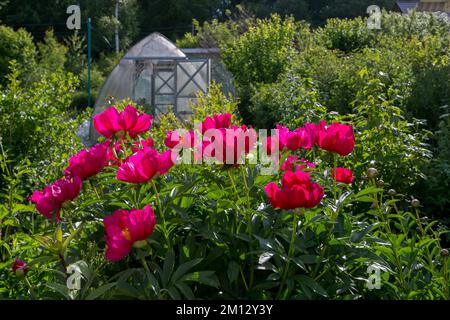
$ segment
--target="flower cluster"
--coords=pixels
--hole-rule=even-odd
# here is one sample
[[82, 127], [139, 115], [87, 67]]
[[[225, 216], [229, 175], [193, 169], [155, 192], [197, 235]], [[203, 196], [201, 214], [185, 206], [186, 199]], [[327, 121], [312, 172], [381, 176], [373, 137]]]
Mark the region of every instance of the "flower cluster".
[[[227, 113], [224, 114], [216, 114], [211, 117], [207, 117], [203, 120], [198, 129], [200, 134], [196, 136], [193, 130], [184, 133], [168, 131], [164, 142], [166, 146], [172, 149], [177, 148], [185, 149], [194, 148], [194, 155], [195, 159], [214, 159], [219, 163], [236, 165], [240, 163], [243, 156], [247, 154], [256, 147], [257, 137], [256, 131], [252, 128], [244, 125], [241, 126], [233, 125], [231, 121], [232, 115]], [[200, 140], [196, 137], [201, 136]]]
[[271, 155], [273, 152], [277, 144], [279, 151], [286, 150], [295, 151], [303, 149], [310, 149], [315, 145], [326, 151], [335, 152], [344, 157], [353, 151], [355, 142], [352, 126], [338, 123], [332, 123], [328, 127], [323, 119], [319, 124], [308, 123], [303, 126], [292, 131], [278, 124], [275, 130], [276, 134], [267, 138], [264, 144], [267, 154]]
[[[107, 140], [88, 149], [84, 149], [70, 158], [68, 166], [64, 171], [65, 177], [47, 186], [41, 191], [35, 191], [29, 199], [36, 204], [36, 209], [47, 219], [61, 220], [60, 211], [67, 204], [78, 196], [82, 188], [82, 182], [95, 176], [106, 167], [117, 166], [116, 179], [131, 183], [145, 183], [156, 176], [165, 174], [174, 164], [171, 155], [171, 151], [160, 153], [153, 148], [154, 144], [152, 138], [143, 139], [139, 136], [149, 130], [152, 124], [153, 117], [144, 113], [139, 112], [136, 108], [130, 105], [120, 112], [114, 107], [110, 107], [93, 118], [94, 128]], [[127, 255], [134, 244], [147, 239], [153, 231], [156, 221], [155, 215], [152, 208], [148, 204], [144, 210], [119, 210], [104, 219], [105, 235], [107, 245], [106, 254], [107, 259], [111, 261], [118, 261]]]
[[[263, 144], [264, 149], [268, 155], [272, 155], [277, 151], [295, 152], [299, 150], [307, 150], [316, 146], [324, 150], [336, 153], [342, 156], [346, 156], [353, 151], [355, 142], [352, 126], [343, 124], [335, 123], [327, 126], [324, 120], [318, 124], [308, 123], [303, 126], [292, 131], [285, 127], [277, 125], [275, 135], [267, 137]], [[265, 186], [265, 191], [271, 204], [275, 208], [285, 209], [308, 208], [312, 208], [319, 204], [324, 195], [323, 188], [317, 183], [312, 181], [309, 172], [315, 168], [314, 164], [307, 161], [303, 158], [299, 160], [297, 155], [291, 153], [281, 165], [281, 169], [285, 171], [281, 179], [281, 189], [276, 183], [272, 182]], [[350, 184], [354, 178], [350, 169], [343, 168], [332, 168], [332, 178], [341, 183]]]

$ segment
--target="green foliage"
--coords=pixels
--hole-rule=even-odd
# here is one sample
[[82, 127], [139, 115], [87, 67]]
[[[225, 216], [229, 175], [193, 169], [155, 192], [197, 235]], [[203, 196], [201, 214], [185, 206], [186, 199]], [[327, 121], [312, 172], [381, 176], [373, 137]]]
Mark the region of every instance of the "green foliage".
[[67, 47], [57, 41], [54, 34], [53, 30], [47, 31], [43, 42], [38, 44], [38, 65], [37, 73], [42, 69], [50, 72], [54, 72], [60, 69], [64, 69], [66, 61], [66, 56], [68, 52]]
[[[79, 146], [78, 139], [75, 135], [79, 122], [71, 119], [70, 115], [67, 110], [78, 82], [72, 74], [66, 74], [61, 71], [43, 74], [42, 78], [32, 84], [29, 88], [23, 87], [20, 81], [20, 74], [15, 63], [11, 64], [11, 74], [7, 77], [8, 82], [5, 88], [1, 88], [0, 101], [0, 136], [11, 166], [18, 164], [23, 160], [28, 159], [33, 163], [38, 164], [31, 175], [30, 183], [35, 185], [41, 181], [48, 181], [59, 175], [62, 166], [74, 149]], [[45, 165], [48, 171], [35, 171]]]
[[5, 76], [9, 73], [9, 65], [11, 60], [16, 60], [21, 72], [25, 74], [30, 71], [35, 64], [36, 54], [36, 47], [30, 34], [23, 29], [19, 29], [18, 31], [14, 31], [12, 28], [0, 25], [0, 84], [5, 84], [6, 80]]
[[261, 85], [275, 82], [280, 74], [286, 71], [291, 59], [295, 53], [295, 41], [298, 29], [303, 27], [296, 24], [292, 18], [281, 19], [278, 15], [273, 15], [268, 19], [257, 19], [254, 24], [249, 25], [247, 32], [236, 38], [233, 42], [221, 44], [221, 55], [227, 69], [233, 74], [237, 89], [242, 101], [240, 105], [240, 112], [245, 120], [252, 122], [253, 118], [248, 108], [248, 102], [254, 89]]
[[354, 112], [350, 117], [355, 126], [358, 145], [351, 160], [355, 169], [362, 174], [371, 163], [375, 163], [380, 176], [387, 185], [398, 190], [410, 190], [411, 186], [419, 182], [424, 175], [424, 170], [432, 156], [429, 146], [426, 142], [431, 133], [423, 130], [423, 123], [415, 119], [410, 122], [406, 119], [404, 111], [398, 107], [392, 98], [400, 94], [392, 88], [386, 88], [382, 82], [376, 79], [365, 79], [365, 73], [363, 69], [359, 74], [366, 84], [357, 94], [353, 104]]
[[[438, 128], [439, 129], [435, 132], [436, 140], [436, 144], [434, 152], [435, 156], [425, 171], [425, 178], [422, 183], [416, 186], [415, 192], [423, 196], [425, 205], [424, 210], [431, 215], [436, 216], [439, 212], [447, 213], [450, 199], [449, 189], [450, 191], [450, 115], [448, 106], [444, 106], [440, 108], [442, 113]], [[448, 223], [448, 216], [444, 214], [441, 218]]]
[[[24, 199], [16, 197], [14, 178], [10, 181], [10, 190], [3, 195], [8, 200], [0, 209], [12, 227], [1, 243], [9, 253], [0, 282], [7, 289], [1, 293], [3, 298], [72, 299], [243, 299], [449, 299], [448, 259], [440, 255], [440, 241], [446, 230], [421, 216], [421, 208], [411, 208], [408, 199], [401, 195], [388, 194], [380, 186], [380, 175], [365, 181], [357, 174], [358, 183], [351, 186], [334, 183], [326, 172], [335, 160], [340, 165], [348, 161], [344, 158], [334, 159], [326, 151], [316, 149], [299, 151], [298, 155], [315, 161], [317, 168], [310, 175], [324, 187], [327, 195], [318, 207], [305, 210], [275, 210], [268, 205], [263, 189], [268, 182], [278, 180], [280, 173], [273, 176], [262, 176], [259, 165], [244, 164], [239, 167], [181, 165], [173, 167], [168, 174], [137, 186], [124, 183], [114, 179], [116, 168], [108, 167], [100, 174], [84, 183], [82, 195], [64, 209], [64, 222], [43, 221], [38, 215], [33, 221], [30, 206], [16, 205], [12, 207], [21, 215], [11, 214], [10, 204]], [[113, 264], [103, 259], [104, 237], [100, 219], [118, 209], [141, 208], [149, 203], [159, 218], [155, 230], [144, 246], [133, 250], [125, 259]], [[5, 270], [15, 256], [26, 259], [31, 268], [27, 276], [29, 286]], [[68, 266], [76, 267], [81, 276], [80, 289], [75, 291], [67, 287]], [[380, 290], [368, 289], [369, 266], [380, 270]], [[24, 241], [21, 245], [9, 246], [17, 239]]]
[[318, 100], [318, 92], [315, 88], [311, 78], [302, 78], [295, 74], [288, 74], [277, 83], [264, 85], [258, 88], [252, 98], [252, 104], [249, 111], [254, 115], [255, 125], [259, 128], [271, 128], [275, 127], [276, 123], [282, 123], [288, 127], [293, 129], [299, 127], [301, 123], [310, 122], [317, 122], [325, 117], [327, 110]]
[[318, 37], [328, 49], [337, 49], [347, 53], [359, 50], [372, 44], [375, 38], [375, 31], [368, 29], [366, 21], [361, 18], [356, 18], [354, 19], [329, 19], [324, 27], [318, 30]]
[[[264, 188], [270, 182], [278, 182], [282, 172], [269, 176], [261, 175], [261, 166], [248, 163], [239, 166], [201, 165], [177, 165], [164, 175], [137, 186], [117, 181], [115, 167], [107, 167], [98, 175], [84, 182], [81, 196], [63, 208], [63, 223], [45, 220], [26, 199], [32, 192], [62, 176], [68, 157], [83, 148], [74, 134], [86, 114], [76, 117], [68, 111], [78, 82], [73, 75], [60, 70], [61, 65], [82, 72], [83, 39], [74, 36], [70, 40], [68, 61], [62, 58], [67, 49], [56, 42], [51, 33], [32, 55], [41, 69], [32, 67], [28, 76], [37, 80], [29, 83], [18, 62], [11, 62], [11, 71], [0, 90], [0, 299], [195, 299], [449, 299], [449, 258], [440, 253], [448, 240], [448, 227], [426, 217], [448, 208], [450, 171], [450, 124], [448, 113], [449, 49], [445, 23], [426, 15], [404, 16], [383, 13], [383, 30], [374, 32], [363, 29], [363, 20], [331, 20], [322, 30], [312, 33], [306, 25], [274, 15], [267, 19], [243, 18], [244, 25], [233, 21], [196, 24], [197, 34], [179, 42], [186, 45], [220, 44], [227, 67], [234, 73], [241, 100], [240, 110], [247, 108], [248, 114], [237, 113], [237, 99], [224, 95], [214, 83], [207, 94], [199, 94], [193, 107], [195, 121], [216, 113], [231, 112], [236, 125], [243, 118], [262, 128], [269, 128], [279, 122], [293, 129], [307, 121], [350, 122], [355, 129], [356, 145], [351, 156], [338, 158], [318, 148], [297, 151], [296, 155], [314, 162], [317, 167], [311, 173], [312, 178], [324, 187], [326, 195], [317, 207], [305, 210], [274, 210], [268, 203]], [[144, 247], [136, 248], [124, 259], [114, 264], [105, 260], [103, 218], [118, 209], [142, 208], [149, 203], [155, 211], [158, 225]], [[151, 132], [138, 138], [152, 137], [158, 150], [167, 150], [163, 142], [167, 130], [193, 126], [189, 123], [181, 123], [171, 112], [157, 118]], [[118, 55], [101, 57], [94, 68], [93, 80], [95, 91], [118, 59]], [[330, 174], [330, 168], [337, 165], [352, 169], [356, 181], [350, 185], [335, 183]], [[26, 280], [16, 278], [10, 270], [14, 258], [25, 260], [30, 268]], [[75, 266], [82, 277], [80, 291], [67, 288], [68, 266]], [[368, 289], [369, 266], [381, 270], [381, 289]], [[324, 13], [323, 1], [309, 2], [311, 11]], [[106, 25], [116, 24], [109, 13], [99, 13]], [[185, 2], [177, 2], [167, 16], [184, 9]], [[411, 195], [419, 197], [423, 206], [411, 205]], [[375, 177], [366, 177], [369, 166], [378, 169]], [[7, 39], [18, 35], [4, 28]], [[122, 101], [117, 106], [121, 109], [131, 101]], [[16, 51], [9, 61], [22, 53]], [[295, 3], [286, 0], [285, 7]], [[427, 140], [434, 131], [434, 140]]]
[[[212, 22], [205, 21], [201, 27], [199, 21], [194, 19], [193, 24], [195, 31], [195, 36], [191, 33], [186, 33], [183, 38], [176, 40], [176, 45], [181, 48], [194, 48], [198, 47], [207, 48], [217, 48], [222, 43], [229, 43], [233, 41], [235, 37], [242, 33], [239, 22], [231, 19], [229, 19], [224, 22], [220, 22], [216, 19], [212, 20]], [[240, 23], [245, 24], [245, 20]]]
[[198, 92], [197, 97], [197, 101], [191, 105], [193, 113], [193, 119], [199, 121], [203, 121], [206, 117], [210, 115], [216, 114], [231, 113], [234, 117], [232, 122], [238, 122], [237, 116], [238, 110], [238, 101], [235, 101], [230, 93], [227, 97], [221, 90], [220, 84], [212, 83], [208, 89], [207, 93]]
[[86, 51], [87, 46], [86, 45], [86, 40], [84, 36], [80, 36], [77, 31], [70, 36], [65, 39], [64, 43], [67, 48], [67, 54], [66, 69], [70, 72], [75, 73], [73, 74], [78, 74], [83, 71], [86, 67], [87, 62]]
[[250, 26], [248, 32], [242, 35], [229, 44], [225, 43], [222, 47], [222, 57], [224, 62], [228, 69], [232, 72], [239, 87], [243, 88], [247, 88], [249, 84], [270, 83], [275, 82], [279, 74], [286, 70], [289, 63], [289, 59], [294, 53], [294, 41], [297, 29], [293, 19], [289, 18], [283, 20], [278, 15], [274, 15], [269, 19], [257, 19], [255, 26]]

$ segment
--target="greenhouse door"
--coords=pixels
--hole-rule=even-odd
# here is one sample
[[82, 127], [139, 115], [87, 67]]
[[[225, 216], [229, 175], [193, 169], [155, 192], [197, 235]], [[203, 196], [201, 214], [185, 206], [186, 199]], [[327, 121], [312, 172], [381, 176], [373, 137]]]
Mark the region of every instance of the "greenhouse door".
[[161, 62], [161, 60], [158, 64], [154, 65], [152, 81], [152, 99], [151, 104], [155, 107], [155, 111], [157, 115], [162, 114], [166, 114], [169, 110], [169, 106], [173, 106], [176, 111], [176, 100], [175, 98], [177, 90], [176, 91], [175, 68], [175, 64], [171, 61], [167, 61]]
[[210, 82], [210, 59], [192, 59], [188, 60], [176, 60], [176, 70], [175, 74], [176, 82], [176, 101], [175, 112], [178, 117], [184, 119], [189, 115], [193, 113], [190, 107], [190, 102], [195, 103], [196, 95], [199, 91], [206, 93]]

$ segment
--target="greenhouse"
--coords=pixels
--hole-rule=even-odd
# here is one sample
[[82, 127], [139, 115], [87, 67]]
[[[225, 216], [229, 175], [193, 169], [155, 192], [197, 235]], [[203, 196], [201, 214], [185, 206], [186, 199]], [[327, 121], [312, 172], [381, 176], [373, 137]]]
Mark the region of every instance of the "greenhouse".
[[[108, 77], [100, 92], [94, 108], [94, 115], [100, 113], [107, 107], [111, 105], [116, 101], [129, 98], [145, 106], [146, 110], [154, 115], [164, 114], [171, 110], [180, 120], [186, 120], [191, 113], [190, 106], [195, 100], [196, 94], [200, 91], [206, 93], [208, 87], [211, 80], [211, 64], [209, 58], [190, 58], [165, 37], [158, 33], [152, 33], [132, 47], [124, 56]], [[94, 130], [90, 131], [95, 134]]]

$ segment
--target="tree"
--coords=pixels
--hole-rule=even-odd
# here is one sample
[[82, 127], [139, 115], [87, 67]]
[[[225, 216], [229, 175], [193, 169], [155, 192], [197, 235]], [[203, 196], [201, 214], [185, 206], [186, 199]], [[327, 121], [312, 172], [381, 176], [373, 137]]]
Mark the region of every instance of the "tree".
[[6, 80], [5, 77], [9, 72], [10, 64], [11, 60], [16, 60], [18, 68], [23, 74], [28, 74], [35, 64], [36, 56], [36, 47], [33, 42], [33, 38], [26, 30], [22, 29], [15, 31], [11, 28], [6, 26], [0, 26], [0, 84], [4, 84]]
[[158, 31], [173, 39], [184, 34], [192, 29], [192, 21], [194, 18], [201, 23], [211, 19], [217, 14], [221, 1], [219, 0], [138, 0], [140, 11], [139, 19], [141, 28], [141, 37], [153, 32]]

